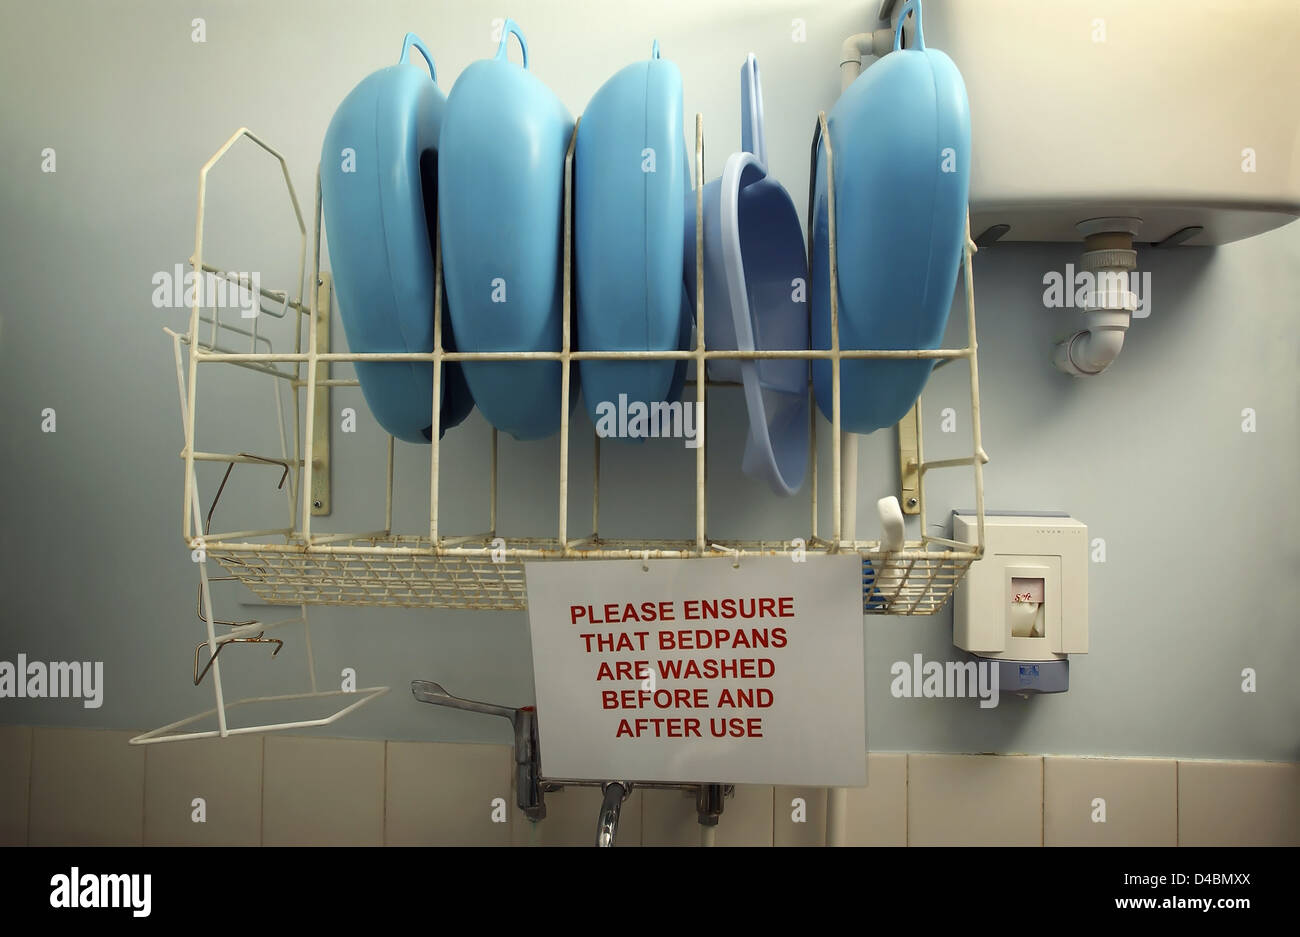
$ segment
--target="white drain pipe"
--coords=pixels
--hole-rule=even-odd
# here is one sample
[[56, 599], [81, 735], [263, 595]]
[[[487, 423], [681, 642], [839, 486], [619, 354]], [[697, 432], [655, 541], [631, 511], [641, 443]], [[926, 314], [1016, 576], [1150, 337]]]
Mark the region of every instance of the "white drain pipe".
[[894, 29], [886, 27], [874, 31], [852, 35], [843, 41], [840, 58], [841, 90], [846, 89], [861, 73], [863, 56], [882, 56], [893, 50]]
[[[1088, 377], [1101, 373], [1114, 361], [1122, 349], [1133, 312], [1137, 309], [1137, 296], [1130, 288], [1130, 273], [1136, 269], [1136, 252], [1133, 248], [1133, 238], [1140, 224], [1140, 219], [1122, 218], [1103, 218], [1083, 222], [1077, 227], [1086, 238], [1080, 267], [1093, 278], [1093, 288], [1088, 292], [1084, 311], [1088, 326], [1057, 342], [1053, 350], [1053, 362], [1060, 371], [1075, 377]], [[1066, 289], [1074, 289], [1074, 284], [1066, 284]]]
[[[842, 540], [853, 541], [857, 539], [858, 443], [858, 435], [850, 432], [841, 432], [841, 502], [840, 535]], [[827, 790], [826, 846], [847, 846], [847, 834], [848, 788], [834, 787]]]

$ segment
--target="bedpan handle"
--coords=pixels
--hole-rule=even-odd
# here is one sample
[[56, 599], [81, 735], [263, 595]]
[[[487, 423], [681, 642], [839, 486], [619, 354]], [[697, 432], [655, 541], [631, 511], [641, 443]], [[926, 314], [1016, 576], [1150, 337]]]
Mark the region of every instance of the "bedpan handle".
[[767, 166], [762, 95], [758, 64], [755, 54], [750, 53], [741, 69], [741, 85], [742, 151], [754, 154], [763, 166]]
[[431, 54], [425, 45], [415, 33], [408, 32], [405, 36], [398, 64], [409, 64], [411, 47], [416, 48], [427, 62], [431, 76], [435, 84], [437, 80], [435, 63]]
[[895, 30], [893, 49], [897, 52], [901, 47], [903, 26], [909, 14], [914, 14], [915, 18], [914, 48], [923, 51], [925, 47], [922, 26], [922, 12], [920, 0], [905, 0], [899, 10], [899, 15]]
[[507, 18], [504, 22], [499, 47], [495, 59], [503, 61], [507, 60], [507, 46], [509, 38], [512, 34], [517, 38], [522, 54], [522, 66], [526, 71], [528, 67], [528, 52], [525, 38], [519, 26], [511, 19]]

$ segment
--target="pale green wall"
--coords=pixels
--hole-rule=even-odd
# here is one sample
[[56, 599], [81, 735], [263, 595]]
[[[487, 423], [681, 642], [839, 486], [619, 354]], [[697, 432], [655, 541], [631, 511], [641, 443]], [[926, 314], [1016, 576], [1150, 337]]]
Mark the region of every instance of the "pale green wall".
[[[319, 144], [333, 108], [360, 76], [394, 58], [405, 30], [417, 30], [435, 53], [444, 89], [471, 60], [492, 54], [491, 19], [509, 13], [527, 32], [533, 68], [576, 112], [616, 68], [647, 54], [653, 37], [682, 69], [688, 114], [705, 114], [710, 178], [739, 141], [737, 70], [749, 50], [761, 59], [772, 168], [803, 205], [812, 121], [836, 99], [839, 41], [864, 25], [877, 3], [665, 2], [609, 5], [515, 1], [510, 8], [453, 2], [83, 3], [59, 1], [8, 6], [0, 42], [0, 278], [1, 656], [105, 661], [106, 704], [93, 712], [72, 701], [0, 701], [0, 723], [150, 728], [211, 706], [210, 689], [189, 686], [190, 655], [202, 632], [193, 614], [196, 572], [179, 537], [182, 448], [170, 347], [161, 327], [183, 327], [184, 312], [152, 308], [150, 275], [185, 260], [192, 252], [197, 168], [235, 128], [246, 124], [285, 151], [307, 213]], [[1066, 325], [1041, 305], [1042, 275], [1077, 259], [1076, 248], [996, 246], [976, 259], [989, 507], [1069, 511], [1107, 541], [1108, 563], [1091, 567], [1091, 654], [1074, 660], [1070, 693], [981, 711], [972, 701], [894, 700], [887, 691], [892, 661], [950, 656], [951, 612], [926, 619], [867, 620], [868, 735], [872, 749], [1133, 754], [1295, 760], [1300, 710], [1299, 582], [1296, 298], [1300, 293], [1300, 224], [1220, 249], [1144, 253], [1156, 293], [1153, 316], [1134, 324], [1119, 362], [1099, 380], [1075, 384], [1052, 370], [1047, 350]], [[324, 676], [353, 666], [363, 684], [390, 683], [395, 692], [332, 730], [357, 737], [508, 740], [504, 722], [417, 705], [404, 688], [413, 677], [435, 678], [465, 696], [521, 704], [532, 701], [529, 638], [524, 614], [326, 608], [313, 613], [316, 659]], [[214, 183], [211, 257], [282, 278], [294, 259], [290, 220], [273, 168], [251, 150], [234, 154]], [[606, 446], [605, 530], [659, 537], [690, 530], [693, 463], [677, 444], [634, 450]], [[805, 501], [778, 502], [738, 474], [744, 417], [738, 395], [722, 393], [712, 409], [711, 534], [789, 539], [806, 534]], [[373, 528], [383, 509], [381, 439], [354, 391], [335, 394], [334, 406], [361, 406], [361, 431], [335, 438], [335, 529]], [[511, 536], [552, 532], [555, 440], [528, 446], [503, 442], [502, 530]], [[471, 494], [446, 498], [447, 529], [478, 530], [488, 430], [478, 416], [446, 438], [445, 491]], [[204, 398], [205, 448], [269, 448], [276, 437], [259, 392]], [[957, 455], [968, 443], [965, 374], [959, 364], [937, 373], [926, 396], [927, 456]], [[291, 634], [281, 658], [235, 648], [225, 674], [229, 696], [301, 689], [302, 643]], [[426, 451], [399, 444], [398, 525], [414, 533], [425, 521]], [[861, 452], [862, 535], [871, 535], [870, 505], [889, 491], [896, 469], [889, 434], [875, 434]], [[972, 501], [965, 475], [936, 480], [929, 505], [933, 521]], [[233, 480], [225, 519], [236, 526], [240, 497], [262, 498], [273, 480], [254, 469]], [[235, 605], [230, 589], [217, 592], [219, 615], [241, 617], [264, 613]], [[575, 445], [575, 485], [585, 492], [588, 432]], [[938, 413], [954, 407], [962, 432], [942, 437]], [[1240, 693], [1241, 668], [1257, 668], [1259, 693]], [[207, 18], [207, 43], [190, 42], [192, 17]], [[58, 173], [40, 173], [40, 151], [55, 147]], [[41, 434], [39, 414], [55, 407], [58, 433]], [[1242, 408], [1258, 411], [1258, 433], [1241, 433]], [[792, 18], [807, 20], [807, 42], [791, 41]], [[203, 472], [205, 504], [220, 473]], [[575, 529], [587, 509], [576, 495]]]

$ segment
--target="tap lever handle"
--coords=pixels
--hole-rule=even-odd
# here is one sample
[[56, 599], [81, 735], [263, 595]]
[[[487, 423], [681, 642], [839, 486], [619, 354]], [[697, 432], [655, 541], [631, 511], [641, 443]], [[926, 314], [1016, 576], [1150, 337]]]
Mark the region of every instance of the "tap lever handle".
[[514, 738], [513, 750], [516, 767], [517, 803], [529, 819], [538, 820], [545, 818], [546, 812], [541, 783], [540, 757], [536, 713], [532, 706], [516, 708], [455, 697], [437, 682], [415, 679], [411, 684], [412, 693], [416, 701], [504, 718], [511, 722]]
[[511, 707], [460, 698], [452, 695], [439, 684], [432, 681], [422, 680], [414, 680], [411, 685], [413, 695], [417, 701], [500, 717], [510, 720], [513, 726], [518, 720], [521, 710]]

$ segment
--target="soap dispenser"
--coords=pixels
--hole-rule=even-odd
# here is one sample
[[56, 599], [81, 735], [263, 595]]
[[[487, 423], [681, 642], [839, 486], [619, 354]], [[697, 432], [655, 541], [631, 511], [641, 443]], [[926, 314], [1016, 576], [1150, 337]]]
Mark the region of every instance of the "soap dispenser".
[[[1064, 513], [986, 511], [984, 522], [985, 554], [973, 563], [956, 590], [954, 601], [954, 645], [999, 666], [999, 686], [1006, 692], [1028, 694], [1065, 692], [1069, 685], [1069, 655], [1088, 651], [1088, 541], [1086, 525]], [[978, 519], [974, 511], [953, 511], [953, 540], [974, 544], [978, 542]]]

